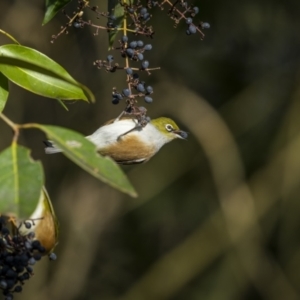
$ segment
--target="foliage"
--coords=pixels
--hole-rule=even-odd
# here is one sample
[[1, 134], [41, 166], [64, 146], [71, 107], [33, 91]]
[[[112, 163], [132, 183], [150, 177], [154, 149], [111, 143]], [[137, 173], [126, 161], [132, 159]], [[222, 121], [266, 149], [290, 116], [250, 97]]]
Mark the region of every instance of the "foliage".
[[[58, 223], [50, 198], [44, 186], [45, 182], [43, 167], [39, 161], [34, 161], [30, 155], [30, 149], [19, 145], [20, 130], [37, 129], [43, 132], [65, 156], [97, 179], [133, 197], [138, 195], [120, 167], [111, 158], [98, 155], [96, 146], [80, 134], [62, 127], [33, 123], [17, 124], [3, 113], [10, 95], [9, 82], [13, 83], [26, 90], [37, 95], [54, 99], [65, 107], [68, 100], [94, 102], [94, 96], [88, 88], [77, 81], [60, 65], [44, 54], [32, 48], [22, 45], [7, 32], [0, 30], [0, 34], [9, 38], [15, 44], [5, 44], [0, 46], [0, 117], [13, 131], [12, 144], [0, 153], [0, 167], [2, 171], [0, 178], [0, 225], [1, 229], [0, 240], [3, 244], [0, 252], [5, 263], [7, 255], [12, 259], [1, 267], [0, 287], [7, 299], [12, 299], [12, 293], [21, 291], [20, 285], [33, 274], [31, 266], [44, 255], [50, 253], [50, 259], [54, 256], [52, 252], [57, 243]], [[127, 114], [137, 121], [137, 128], [142, 129], [151, 121], [146, 109], [137, 103], [142, 99], [148, 104], [152, 103], [154, 90], [138, 73], [150, 75], [152, 71], [159, 70], [161, 67], [152, 67], [145, 57], [152, 48], [152, 44], [140, 40], [130, 39], [134, 36], [140, 36], [147, 39], [153, 39], [155, 31], [150, 22], [156, 8], [162, 11], [168, 6], [167, 14], [174, 22], [176, 28], [180, 22], [185, 23], [187, 35], [199, 33], [201, 41], [204, 37], [203, 30], [209, 28], [209, 24], [204, 22], [195, 23], [194, 17], [199, 13], [199, 8], [183, 0], [171, 2], [167, 0], [159, 1], [149, 1], [108, 0], [108, 12], [99, 9], [86, 0], [79, 0], [77, 10], [70, 16], [63, 11], [68, 20], [58, 33], [52, 36], [52, 42], [64, 33], [68, 33], [71, 26], [79, 30], [89, 26], [96, 29], [96, 35], [102, 30], [108, 32], [109, 48], [120, 53], [123, 64], [116, 63], [112, 54], [105, 59], [94, 61], [94, 66], [112, 73], [123, 71], [125, 85], [122, 89], [112, 88], [112, 103], [117, 104], [123, 100], [125, 107], [117, 119]], [[47, 24], [71, 0], [46, 0], [46, 8], [43, 24]], [[97, 17], [107, 20], [106, 25], [99, 25], [83, 18], [87, 9]], [[3, 268], [12, 268], [14, 273], [7, 275]], [[19, 263], [20, 255], [26, 256], [26, 261]], [[117, 40], [119, 32], [123, 35]], [[9, 281], [12, 275], [14, 280]]]

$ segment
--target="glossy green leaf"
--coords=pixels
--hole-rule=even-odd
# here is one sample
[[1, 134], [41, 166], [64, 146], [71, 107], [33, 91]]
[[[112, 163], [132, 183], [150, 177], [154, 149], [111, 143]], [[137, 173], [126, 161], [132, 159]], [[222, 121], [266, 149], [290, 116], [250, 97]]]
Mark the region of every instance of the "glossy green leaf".
[[46, 0], [46, 10], [42, 25], [43, 24], [44, 25], [50, 21], [60, 10], [70, 2], [72, 1], [70, 0]]
[[[108, 0], [108, 10], [110, 14], [115, 16], [116, 18], [116, 20], [112, 22], [115, 26], [119, 27], [123, 25], [124, 17], [124, 9], [121, 5], [119, 0]], [[118, 30], [113, 30], [108, 33], [109, 40], [109, 48], [111, 48], [114, 42], [118, 32]]]
[[90, 174], [115, 188], [134, 197], [137, 195], [134, 189], [126, 176], [118, 165], [111, 159], [107, 157], [103, 157], [98, 154], [96, 150], [96, 146], [85, 138], [83, 135], [65, 128], [47, 125], [34, 124], [34, 127], [38, 128], [46, 133], [47, 137], [54, 142], [56, 146], [63, 150], [64, 155]]
[[8, 80], [0, 71], [0, 114], [3, 110], [5, 105], [9, 94], [8, 84]]
[[0, 214], [12, 214], [19, 218], [27, 218], [32, 214], [36, 207], [40, 197], [40, 195], [43, 185], [44, 178], [42, 164], [37, 161], [33, 161], [30, 156], [30, 150], [13, 142], [11, 146], [0, 153]]
[[66, 100], [77, 99], [88, 100], [87, 95], [93, 101], [94, 97], [87, 87], [85, 87], [72, 78], [66, 70], [57, 63], [45, 55], [33, 49], [19, 45], [10, 44], [1, 46], [0, 47], [0, 71], [10, 80], [21, 87], [39, 95], [46, 97], [57, 99], [57, 98]]

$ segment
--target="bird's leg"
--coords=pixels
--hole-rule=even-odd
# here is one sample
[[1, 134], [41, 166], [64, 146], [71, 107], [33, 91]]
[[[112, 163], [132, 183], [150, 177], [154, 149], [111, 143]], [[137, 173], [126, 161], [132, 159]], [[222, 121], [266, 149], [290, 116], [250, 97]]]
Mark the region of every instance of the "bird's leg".
[[137, 129], [139, 130], [143, 128], [139, 123], [135, 123], [137, 124], [131, 129], [122, 134], [117, 137], [117, 141], [118, 141], [124, 136]]

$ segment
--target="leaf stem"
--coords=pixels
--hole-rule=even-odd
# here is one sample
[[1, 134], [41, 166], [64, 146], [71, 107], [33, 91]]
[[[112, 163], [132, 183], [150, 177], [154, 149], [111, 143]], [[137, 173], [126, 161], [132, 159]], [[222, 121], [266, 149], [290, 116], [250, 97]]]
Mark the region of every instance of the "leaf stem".
[[7, 117], [2, 113], [0, 113], [0, 117], [8, 126], [12, 128], [14, 132], [13, 143], [16, 143], [17, 140], [19, 135], [19, 130], [20, 126], [17, 124], [13, 122]]
[[16, 124], [14, 123], [7, 117], [2, 113], [0, 113], [0, 118], [6, 123], [14, 130], [16, 129]]
[[21, 44], [12, 36], [6, 32], [1, 29], [0, 28], [0, 33], [1, 33], [6, 36], [14, 42], [19, 45]]

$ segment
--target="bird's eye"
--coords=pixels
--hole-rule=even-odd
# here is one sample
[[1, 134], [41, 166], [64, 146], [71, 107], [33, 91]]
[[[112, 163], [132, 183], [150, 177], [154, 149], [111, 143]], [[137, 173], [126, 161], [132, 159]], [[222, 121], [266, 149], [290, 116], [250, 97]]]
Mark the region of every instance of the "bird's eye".
[[168, 124], [165, 126], [166, 130], [170, 132], [174, 130], [172, 125]]

